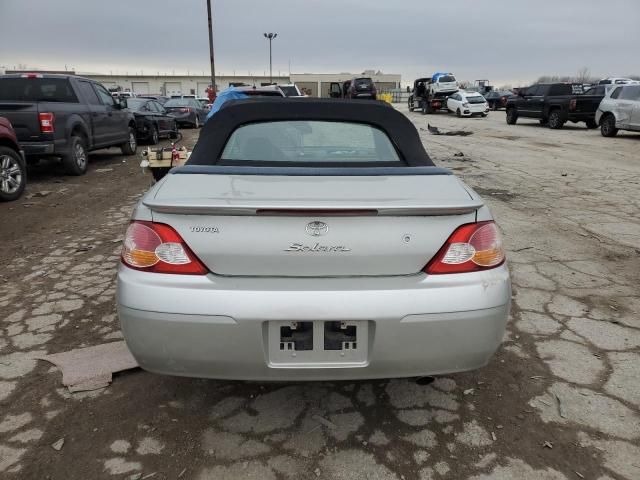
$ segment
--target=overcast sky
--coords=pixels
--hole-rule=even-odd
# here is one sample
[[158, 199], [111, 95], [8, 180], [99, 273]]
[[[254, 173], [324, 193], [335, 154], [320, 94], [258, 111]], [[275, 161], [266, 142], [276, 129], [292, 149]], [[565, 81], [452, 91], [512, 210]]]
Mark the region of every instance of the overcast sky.
[[[268, 43], [262, 32], [278, 32], [278, 37], [273, 41], [274, 71], [301, 73], [361, 72], [367, 68], [402, 74], [403, 82], [437, 71], [452, 71], [460, 80], [489, 79], [495, 84], [519, 84], [529, 82], [544, 74], [572, 75], [585, 65], [596, 76], [640, 74], [640, 0], [539, 0], [535, 1], [483, 0], [432, 1], [418, 0], [213, 0], [216, 69], [219, 74], [268, 74]], [[208, 72], [207, 0], [0, 0], [0, 67], [12, 68], [24, 63], [30, 68], [64, 69], [65, 65], [80, 72], [119, 73], [130, 72], [159, 73]]]

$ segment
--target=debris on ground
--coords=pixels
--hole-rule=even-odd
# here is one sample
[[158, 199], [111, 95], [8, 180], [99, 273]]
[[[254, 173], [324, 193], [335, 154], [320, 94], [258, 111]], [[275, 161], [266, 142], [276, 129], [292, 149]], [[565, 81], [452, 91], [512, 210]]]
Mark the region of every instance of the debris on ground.
[[65, 440], [64, 438], [60, 438], [60, 439], [53, 443], [51, 446], [54, 450], [59, 451], [61, 450], [65, 442]]
[[[427, 129], [431, 134], [435, 135], [458, 136], [468, 136], [474, 133], [469, 131], [463, 130], [456, 130], [448, 131], [440, 130], [438, 127], [427, 124]], [[425, 130], [421, 128], [422, 132]]]
[[464, 157], [464, 153], [462, 152], [456, 152], [458, 153], [454, 153], [454, 157]]
[[67, 386], [70, 392], [75, 392], [95, 390], [108, 386], [111, 382], [113, 373], [138, 367], [137, 363], [129, 351], [124, 340], [85, 348], [76, 349], [61, 353], [43, 356], [36, 358], [52, 363], [62, 370], [62, 376], [63, 385]]
[[553, 448], [553, 444], [551, 442], [547, 441], [545, 441], [542, 446], [547, 448], [551, 449]]
[[334, 429], [338, 429], [337, 425], [329, 420], [328, 420], [321, 416], [316, 414], [312, 416], [312, 419], [321, 424], [329, 428]]

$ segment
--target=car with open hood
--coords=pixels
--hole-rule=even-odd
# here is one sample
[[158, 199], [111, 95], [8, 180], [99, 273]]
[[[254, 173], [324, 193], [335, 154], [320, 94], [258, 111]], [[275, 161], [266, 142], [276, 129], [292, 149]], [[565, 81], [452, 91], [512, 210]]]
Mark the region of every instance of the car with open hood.
[[360, 379], [422, 376], [474, 369], [486, 365], [502, 341], [510, 308], [511, 286], [500, 233], [487, 206], [478, 194], [449, 171], [435, 166], [426, 152], [415, 126], [401, 113], [377, 101], [347, 102], [329, 99], [257, 98], [231, 101], [206, 123], [188, 161], [155, 184], [138, 203], [126, 232], [117, 281], [117, 307], [124, 337], [139, 366], [152, 372], [184, 376], [267, 381]]

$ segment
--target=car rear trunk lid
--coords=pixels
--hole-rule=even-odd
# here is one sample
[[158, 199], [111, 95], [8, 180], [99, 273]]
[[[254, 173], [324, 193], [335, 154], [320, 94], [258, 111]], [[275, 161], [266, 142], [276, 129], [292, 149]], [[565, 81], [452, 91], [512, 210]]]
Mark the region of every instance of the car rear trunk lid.
[[143, 203], [153, 211], [153, 221], [171, 225], [213, 273], [224, 275], [263, 276], [335, 276], [404, 275], [418, 273], [460, 224], [475, 222], [475, 211], [482, 206], [482, 201], [472, 197], [456, 177], [449, 175], [417, 176], [287, 176], [174, 174], [167, 176], [152, 198], [144, 198]]

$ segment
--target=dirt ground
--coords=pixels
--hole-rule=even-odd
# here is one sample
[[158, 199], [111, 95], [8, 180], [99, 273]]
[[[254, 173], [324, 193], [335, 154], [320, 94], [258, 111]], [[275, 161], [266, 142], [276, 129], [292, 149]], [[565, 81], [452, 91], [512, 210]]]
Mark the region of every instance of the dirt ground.
[[[429, 384], [414, 379], [358, 382], [266, 384], [164, 377], [136, 370], [118, 375], [107, 389], [72, 394], [62, 387], [60, 369], [33, 357], [121, 339], [114, 304], [114, 280], [121, 240], [132, 207], [152, 181], [140, 171], [140, 157], [123, 157], [116, 150], [94, 153], [89, 172], [85, 177], [64, 177], [59, 166], [50, 162], [30, 170], [26, 195], [18, 201], [0, 205], [0, 477], [8, 479], [325, 479], [457, 480], [462, 479], [640, 479], [640, 135], [622, 133], [612, 140], [573, 124], [554, 132], [526, 119], [508, 127], [503, 112], [492, 112], [488, 118], [460, 119], [444, 114], [424, 116], [399, 107], [416, 124], [435, 163], [451, 169], [484, 196], [504, 232], [514, 289], [512, 316], [505, 341], [487, 368], [440, 378]], [[427, 132], [427, 122], [442, 129], [465, 129], [474, 133], [466, 137], [433, 136]], [[194, 144], [199, 131], [185, 130], [186, 144]]]

